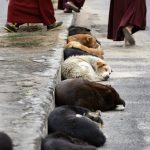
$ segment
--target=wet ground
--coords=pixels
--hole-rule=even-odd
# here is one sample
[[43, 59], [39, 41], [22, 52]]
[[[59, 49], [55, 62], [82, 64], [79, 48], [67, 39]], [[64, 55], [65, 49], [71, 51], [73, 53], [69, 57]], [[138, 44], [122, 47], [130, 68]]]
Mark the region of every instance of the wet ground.
[[102, 83], [112, 85], [119, 93], [121, 97], [125, 100], [126, 104], [125, 111], [120, 112], [112, 111], [102, 113], [102, 117], [104, 121], [104, 128], [102, 129], [107, 138], [106, 144], [102, 147], [99, 148], [99, 150], [150, 150], [150, 108], [149, 110], [150, 101], [149, 97], [150, 97], [149, 89], [150, 85], [150, 50], [150, 29], [149, 31], [150, 23], [150, 1], [147, 0], [148, 13], [147, 14], [147, 27], [145, 31], [140, 31], [133, 35], [136, 40], [136, 46], [130, 47], [124, 47], [124, 42], [115, 42], [107, 39], [107, 32], [108, 18], [109, 6], [110, 0], [101, 1], [97, 0], [93, 1], [87, 0], [85, 5], [78, 17], [76, 21], [76, 25], [80, 25], [91, 28], [93, 33], [98, 39], [101, 43], [104, 50], [104, 58], [111, 66], [113, 71], [108, 81]]

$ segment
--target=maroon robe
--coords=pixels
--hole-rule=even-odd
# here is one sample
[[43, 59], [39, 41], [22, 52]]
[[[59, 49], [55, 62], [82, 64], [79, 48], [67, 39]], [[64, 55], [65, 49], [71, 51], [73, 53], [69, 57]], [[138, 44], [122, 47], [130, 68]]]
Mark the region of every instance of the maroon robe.
[[[58, 0], [58, 9], [64, 10], [65, 8], [65, 3], [69, 0]], [[84, 4], [85, 0], [72, 0], [75, 5], [80, 9], [81, 9], [81, 8]]]
[[54, 10], [53, 5], [51, 1], [52, 0], [9, 0], [8, 11], [7, 22], [16, 23], [43, 23], [44, 25], [48, 25], [52, 24], [56, 21], [54, 15]]
[[134, 33], [140, 30], [144, 30], [146, 26], [146, 0], [111, 0], [110, 5], [109, 15], [108, 28], [108, 33], [107, 38], [116, 41], [120, 41], [124, 40], [124, 35], [122, 31], [122, 29], [126, 26], [130, 25], [134, 26], [132, 33]]

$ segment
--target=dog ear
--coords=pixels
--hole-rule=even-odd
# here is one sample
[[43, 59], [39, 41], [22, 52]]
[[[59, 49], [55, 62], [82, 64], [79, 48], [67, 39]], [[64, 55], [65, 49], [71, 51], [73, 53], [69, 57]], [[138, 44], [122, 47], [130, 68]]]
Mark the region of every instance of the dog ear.
[[102, 67], [106, 65], [103, 61], [97, 61], [97, 65], [98, 67]]
[[86, 36], [87, 43], [88, 41], [90, 43], [92, 39], [92, 37], [90, 36]]

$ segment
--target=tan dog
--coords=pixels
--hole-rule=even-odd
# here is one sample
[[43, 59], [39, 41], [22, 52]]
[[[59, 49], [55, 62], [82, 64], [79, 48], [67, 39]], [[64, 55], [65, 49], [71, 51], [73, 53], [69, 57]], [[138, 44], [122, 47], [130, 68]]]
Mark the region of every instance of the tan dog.
[[65, 48], [78, 48], [83, 51], [88, 52], [90, 54], [92, 54], [101, 58], [102, 56], [103, 58], [104, 53], [100, 46], [98, 46], [100, 47], [96, 49], [94, 48], [90, 48], [86, 46], [85, 46], [79, 42], [77, 41], [72, 41], [68, 43], [65, 45]]
[[94, 36], [87, 34], [75, 34], [77, 35], [70, 36], [68, 37], [67, 42], [68, 43], [72, 41], [76, 41], [81, 43], [81, 44], [90, 48], [98, 48], [100, 46], [97, 42], [96, 38]]
[[98, 56], [98, 57], [102, 57], [104, 54], [103, 50], [102, 49], [100, 44], [98, 44], [96, 38], [91, 35], [87, 34], [75, 34], [77, 35], [69, 36], [67, 40], [67, 45], [66, 43], [65, 48], [78, 48], [91, 54]]
[[103, 60], [97, 57], [89, 55], [83, 55], [81, 56], [72, 56], [68, 58], [63, 62], [62, 67], [62, 76], [64, 79], [75, 78], [81, 78], [86, 79], [92, 81], [103, 81], [108, 79], [111, 73], [111, 69], [109, 65]]

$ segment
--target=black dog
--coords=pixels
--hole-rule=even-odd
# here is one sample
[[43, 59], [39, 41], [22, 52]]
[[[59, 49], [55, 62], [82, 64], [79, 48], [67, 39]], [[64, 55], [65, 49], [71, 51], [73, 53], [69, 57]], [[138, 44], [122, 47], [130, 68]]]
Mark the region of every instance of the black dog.
[[90, 55], [94, 56], [96, 55], [89, 54], [89, 53], [79, 49], [80, 48], [68, 48], [64, 49], [64, 60], [71, 56], [82, 55]]
[[0, 132], [0, 150], [13, 150], [13, 146], [11, 138], [5, 133], [4, 132]]
[[[80, 142], [79, 140], [71, 137], [63, 133], [59, 132], [54, 132], [56, 133], [53, 133], [49, 135], [45, 138], [42, 141], [42, 150], [96, 150], [96, 147], [95, 147], [91, 145], [86, 144], [88, 143]], [[78, 144], [78, 140], [79, 142]]]
[[[84, 115], [89, 114], [86, 116], [89, 116], [90, 112], [88, 109], [77, 106], [59, 106], [61, 107], [56, 107], [50, 114], [48, 120], [48, 132], [49, 134], [57, 131], [62, 132], [74, 138], [76, 138], [88, 143], [88, 144], [96, 146], [101, 146], [105, 143], [106, 139], [102, 132], [100, 131], [99, 127], [96, 122], [93, 121]], [[100, 117], [95, 117], [100, 119], [97, 120], [102, 124], [102, 121]], [[94, 120], [96, 120], [95, 118]]]
[[125, 106], [125, 104], [124, 100], [121, 99], [118, 93], [114, 88], [109, 85], [106, 85], [82, 79], [83, 78], [77, 78], [75, 79], [69, 79], [61, 81], [60, 83], [56, 85], [55, 96], [55, 101], [57, 106], [64, 105], [76, 105], [87, 108], [91, 110], [98, 110], [105, 111], [117, 109], [119, 110], [123, 110]]
[[74, 26], [70, 26], [68, 29], [68, 33], [69, 31], [68, 36], [71, 36], [77, 34], [90, 34], [91, 36], [91, 30], [85, 27]]

